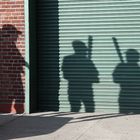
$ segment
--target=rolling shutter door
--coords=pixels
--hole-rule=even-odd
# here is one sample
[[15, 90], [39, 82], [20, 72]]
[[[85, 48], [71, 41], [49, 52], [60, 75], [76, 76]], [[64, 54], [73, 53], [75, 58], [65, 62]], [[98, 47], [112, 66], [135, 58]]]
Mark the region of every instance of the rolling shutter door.
[[[55, 110], [55, 106], [60, 111], [71, 111], [72, 109], [71, 105], [73, 105], [73, 111], [79, 111], [79, 106], [81, 111], [86, 111], [90, 110], [97, 111], [126, 112], [140, 112], [140, 107], [139, 82], [140, 84], [139, 75], [139, 67], [131, 65], [123, 65], [118, 73], [114, 74], [121, 62], [116, 49], [113, 43], [112, 37], [116, 37], [120, 47], [121, 55], [126, 63], [126, 52], [131, 49], [140, 52], [140, 2], [135, 0], [134, 1], [128, 0], [117, 1], [109, 0], [102, 1], [94, 0], [95, 1], [88, 0], [84, 1], [74, 0], [59, 0], [58, 3], [54, 0], [38, 1], [38, 37], [39, 59], [39, 105], [41, 110]], [[82, 57], [83, 49], [82, 44], [88, 45], [88, 40], [89, 36], [93, 36], [93, 46], [90, 60]], [[127, 78], [125, 78], [125, 87], [122, 83], [124, 83], [121, 79], [116, 82], [116, 75], [124, 76], [124, 73]], [[77, 43], [79, 55], [74, 55], [75, 52], [73, 46], [76, 41], [79, 43]], [[132, 84], [128, 85], [126, 81], [133, 82], [133, 91], [130, 93]], [[131, 53], [129, 57], [131, 60], [136, 58], [135, 54]], [[91, 71], [93, 64], [96, 71], [92, 72]], [[96, 80], [92, 82], [92, 76]], [[97, 76], [99, 78], [99, 82], [96, 81]], [[72, 93], [71, 97], [68, 95]], [[94, 94], [92, 97], [90, 93]], [[92, 84], [92, 87], [89, 85]]]
[[59, 41], [58, 22], [58, 4], [57, 0], [38, 0], [37, 3], [37, 31], [38, 59], [38, 84], [39, 102], [38, 107], [39, 105], [39, 110], [43, 111], [44, 110], [56, 110], [57, 112], [59, 105], [58, 99], [59, 81], [59, 44], [58, 39]]

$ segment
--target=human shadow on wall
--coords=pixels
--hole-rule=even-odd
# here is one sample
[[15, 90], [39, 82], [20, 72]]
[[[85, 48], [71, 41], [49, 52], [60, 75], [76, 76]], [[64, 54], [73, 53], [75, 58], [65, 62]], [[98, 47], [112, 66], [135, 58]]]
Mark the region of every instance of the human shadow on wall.
[[140, 113], [140, 68], [139, 63], [138, 65], [140, 55], [138, 51], [135, 49], [128, 49], [126, 52], [126, 62], [123, 61], [117, 65], [113, 73], [113, 78], [114, 82], [119, 84], [120, 85], [120, 89], [119, 102], [120, 113]]
[[95, 107], [93, 89], [92, 85], [93, 83], [97, 83], [99, 82], [98, 73], [97, 69], [91, 59], [91, 48], [86, 47], [85, 43], [79, 40], [75, 40], [72, 42], [72, 46], [74, 50], [74, 54], [64, 57], [63, 63], [62, 65], [62, 69], [64, 77], [68, 82], [68, 97], [71, 107], [71, 112], [79, 112], [81, 108], [81, 103], [83, 102], [85, 109], [86, 112], [94, 112]]
[[10, 24], [5, 24], [0, 30], [0, 108], [1, 112], [10, 112], [23, 113], [24, 111], [24, 88], [23, 86], [21, 74], [24, 74], [23, 66], [25, 65], [25, 61], [18, 49], [16, 45], [19, 35], [23, 33], [22, 32], [17, 30], [18, 29], [14, 26]]

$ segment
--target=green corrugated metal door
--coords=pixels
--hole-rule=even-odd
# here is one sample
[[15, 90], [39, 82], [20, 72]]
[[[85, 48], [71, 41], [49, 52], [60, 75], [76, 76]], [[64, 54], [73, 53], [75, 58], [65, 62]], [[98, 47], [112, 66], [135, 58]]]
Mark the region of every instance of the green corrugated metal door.
[[58, 100], [59, 80], [59, 44], [58, 17], [58, 4], [57, 0], [37, 0], [37, 31], [38, 59], [38, 82], [39, 104], [39, 110], [58, 110], [59, 105], [58, 104]]
[[[38, 0], [37, 6], [38, 8], [38, 49], [39, 63], [38, 67], [39, 73], [39, 106], [40, 110], [78, 111], [84, 111], [88, 112], [99, 111], [124, 112], [140, 112], [140, 69], [139, 65], [140, 37], [140, 1], [123, 0], [119, 1], [107, 0], [102, 1], [94, 0], [95, 1], [87, 0], [58, 0], [60, 1], [52, 0]], [[112, 37], [116, 37], [116, 42], [113, 42]], [[116, 46], [118, 41], [120, 47]]]

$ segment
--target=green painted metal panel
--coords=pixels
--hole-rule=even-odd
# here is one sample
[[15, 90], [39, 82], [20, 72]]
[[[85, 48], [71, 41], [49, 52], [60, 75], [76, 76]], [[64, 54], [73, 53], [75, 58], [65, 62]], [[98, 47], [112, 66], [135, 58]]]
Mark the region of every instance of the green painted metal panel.
[[[108, 0], [101, 1], [95, 0], [94, 1], [88, 0], [58, 0], [60, 1], [52, 0], [44, 0], [38, 2], [38, 14], [39, 18], [38, 23], [38, 31], [39, 61], [39, 82], [40, 108], [44, 110], [50, 110], [57, 106], [57, 110], [62, 111], [100, 111], [105, 112], [109, 111], [114, 112], [140, 112], [140, 70], [138, 58], [140, 47], [140, 1], [132, 0], [116, 0], [118, 1]], [[124, 63], [120, 61], [117, 49], [117, 43], [113, 43], [112, 37], [116, 37], [119, 44], [120, 51], [124, 61]], [[91, 48], [89, 45], [89, 41], [91, 44], [91, 38], [93, 38], [93, 43]]]
[[56, 0], [37, 0], [37, 36], [38, 56], [38, 91], [39, 95], [38, 96], [38, 104], [39, 110], [43, 111], [46, 110], [58, 111], [59, 105], [58, 95], [59, 85], [59, 38], [58, 19], [58, 1]]
[[[29, 39], [29, 4], [28, 0], [26, 1], [24, 1], [24, 7], [25, 23], [25, 60], [28, 65], [30, 65], [29, 60], [30, 62], [29, 56], [30, 52], [29, 51], [29, 42], [30, 44]], [[30, 83], [29, 85], [30, 81], [30, 77], [29, 79], [30, 75], [30, 71], [29, 66], [26, 66], [25, 69], [25, 74], [26, 78], [25, 83], [25, 94], [26, 92], [25, 97], [25, 113], [30, 113]]]

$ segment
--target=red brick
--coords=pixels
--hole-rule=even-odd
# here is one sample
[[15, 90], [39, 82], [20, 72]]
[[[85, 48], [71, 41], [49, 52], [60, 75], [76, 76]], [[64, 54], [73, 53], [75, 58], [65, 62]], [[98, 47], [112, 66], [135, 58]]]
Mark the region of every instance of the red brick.
[[[24, 68], [25, 63], [23, 59], [25, 56], [25, 40], [24, 31], [25, 27], [24, 22], [24, 0], [20, 0], [12, 1], [4, 0], [6, 1], [0, 1], [0, 11], [1, 15], [0, 22], [0, 32], [1, 30], [3, 25], [6, 24], [12, 24], [18, 30], [22, 32], [22, 33], [18, 38], [16, 45], [16, 49], [12, 44], [13, 36], [5, 39], [5, 36], [0, 36], [1, 37], [3, 41], [0, 42], [0, 89], [1, 93], [0, 98], [0, 112], [16, 112], [20, 113], [24, 112], [25, 86], [25, 74], [23, 74], [25, 69]], [[16, 103], [16, 105], [14, 105], [14, 104], [14, 99]], [[1, 104], [5, 102], [7, 104]]]

